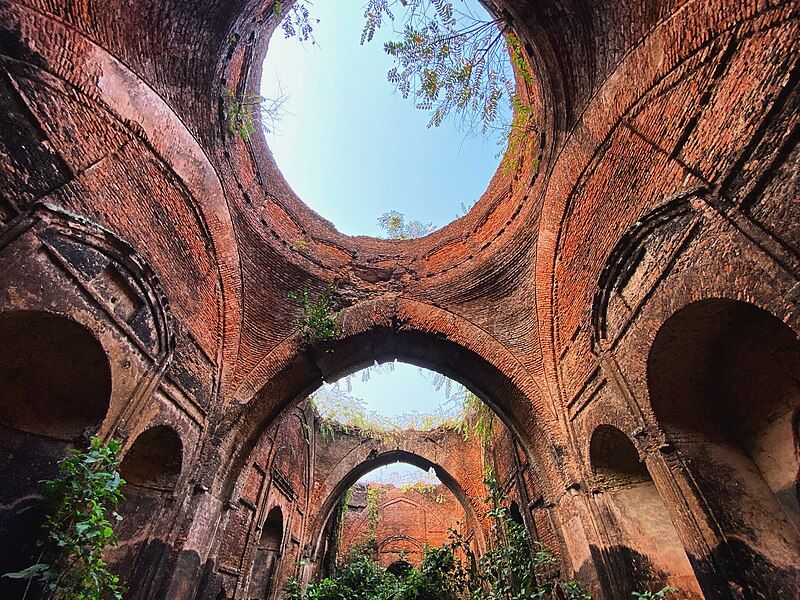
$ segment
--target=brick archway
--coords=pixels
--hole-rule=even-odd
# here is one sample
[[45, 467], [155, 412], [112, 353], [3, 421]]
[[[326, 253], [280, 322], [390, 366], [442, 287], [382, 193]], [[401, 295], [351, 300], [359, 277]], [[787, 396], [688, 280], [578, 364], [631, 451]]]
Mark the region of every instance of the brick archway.
[[569, 458], [555, 455], [553, 447], [564, 443], [562, 430], [548, 398], [521, 361], [489, 333], [457, 315], [428, 304], [394, 296], [385, 296], [371, 302], [358, 304], [342, 311], [338, 319], [339, 333], [337, 340], [306, 348], [299, 333], [284, 341], [280, 353], [270, 353], [255, 365], [236, 392], [238, 409], [231, 410], [229, 420], [220, 427], [218, 453], [232, 459], [223, 463], [227, 477], [217, 479], [222, 494], [228, 496], [249, 454], [268, 425], [285, 408], [307, 397], [325, 381], [334, 381], [374, 363], [397, 359], [438, 372], [462, 384], [488, 404], [517, 439], [533, 464], [554, 475], [547, 482], [554, 487], [544, 493], [558, 493], [559, 478], [566, 477], [573, 467]]
[[[464, 480], [458, 478], [435, 460], [440, 460], [444, 457], [430, 456], [432, 448], [426, 448], [424, 444], [412, 443], [408, 444], [414, 447], [414, 451], [396, 449], [383, 451], [359, 462], [354, 466], [342, 464], [327, 477], [320, 490], [325, 496], [313, 518], [310, 539], [313, 550], [312, 560], [322, 559], [319, 555], [322, 546], [325, 527], [339, 501], [347, 490], [366, 474], [380, 467], [399, 462], [410, 464], [426, 471], [433, 469], [440, 481], [452, 492], [463, 508], [468, 521], [475, 534], [479, 550], [484, 551], [486, 547], [485, 530], [482, 521], [478, 516], [476, 506], [483, 498], [473, 498], [467, 491], [470, 487]], [[453, 469], [461, 458], [450, 456], [447, 467]]]

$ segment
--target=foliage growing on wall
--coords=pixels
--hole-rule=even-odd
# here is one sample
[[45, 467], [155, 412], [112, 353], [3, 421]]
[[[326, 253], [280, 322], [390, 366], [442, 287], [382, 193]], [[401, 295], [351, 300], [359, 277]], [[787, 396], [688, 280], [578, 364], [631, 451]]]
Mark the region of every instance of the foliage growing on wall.
[[336, 323], [337, 313], [333, 307], [332, 300], [333, 286], [329, 284], [324, 290], [312, 299], [307, 289], [297, 292], [290, 292], [289, 299], [298, 304], [302, 314], [297, 321], [306, 342], [323, 341], [333, 339], [336, 334]]
[[246, 142], [255, 131], [256, 123], [260, 123], [267, 133], [275, 131], [276, 125], [283, 113], [283, 107], [287, 97], [281, 90], [275, 97], [266, 98], [256, 94], [248, 93], [237, 94], [226, 86], [222, 90], [226, 105], [226, 126], [228, 134], [234, 137], [238, 135]]
[[368, 531], [368, 541], [371, 543], [377, 543], [377, 528], [379, 520], [378, 506], [380, 497], [385, 490], [382, 486], [372, 484], [367, 486], [366, 491], [366, 497], [367, 503], [366, 507], [367, 515], [366, 515]]
[[111, 509], [123, 498], [120, 488], [124, 483], [119, 474], [119, 441], [113, 440], [106, 443], [94, 436], [87, 450], [72, 449], [59, 464], [60, 477], [44, 483], [44, 496], [49, 511], [43, 528], [46, 534], [40, 543], [43, 549], [39, 562], [18, 573], [7, 573], [6, 577], [39, 581], [50, 600], [98, 600], [102, 597], [121, 600], [124, 590], [117, 577], [110, 572], [103, 556], [105, 549], [117, 543], [110, 517], [118, 521], [122, 518]]
[[482, 447], [488, 448], [492, 441], [495, 429], [496, 415], [489, 406], [473, 393], [465, 389], [463, 400], [463, 409], [459, 418], [453, 425], [453, 429], [462, 434], [465, 440], [472, 438], [478, 440]]
[[436, 484], [423, 481], [417, 481], [415, 482], [407, 483], [400, 486], [399, 491], [403, 493], [414, 491], [438, 504], [441, 504], [445, 502], [445, 498], [442, 492], [443, 486], [439, 484]]
[[423, 413], [412, 412], [390, 418], [368, 410], [364, 401], [347, 393], [339, 387], [319, 389], [310, 399], [312, 408], [317, 416], [316, 423], [321, 439], [326, 442], [333, 441], [338, 433], [355, 434], [387, 444], [397, 443], [407, 431], [431, 431], [439, 428], [459, 432], [465, 440], [474, 439], [480, 442], [484, 447], [488, 447], [493, 435], [497, 418], [491, 408], [472, 392], [440, 374], [436, 374], [431, 381], [432, 386], [438, 390], [445, 386], [451, 404], [446, 411]]

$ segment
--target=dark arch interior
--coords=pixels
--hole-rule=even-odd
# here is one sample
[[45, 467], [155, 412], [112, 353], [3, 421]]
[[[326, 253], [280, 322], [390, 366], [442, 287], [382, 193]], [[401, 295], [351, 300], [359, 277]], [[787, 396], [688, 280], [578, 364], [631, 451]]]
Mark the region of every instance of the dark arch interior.
[[53, 314], [40, 312], [15, 312], [0, 315], [0, 422], [17, 430], [60, 440], [74, 440], [86, 431], [93, 431], [99, 426], [108, 410], [111, 392], [111, 375], [109, 363], [102, 346], [89, 330], [70, 319]]
[[391, 573], [396, 576], [401, 577], [405, 576], [411, 569], [412, 565], [406, 561], [402, 560], [397, 560], [386, 569]]
[[279, 551], [283, 535], [283, 516], [280, 507], [275, 506], [268, 513], [262, 528], [259, 547], [271, 550]]
[[770, 589], [776, 597], [785, 593], [787, 584], [765, 579], [753, 566], [767, 559], [785, 566], [787, 580], [800, 585], [800, 508], [797, 497], [798, 472], [800, 467], [796, 421], [800, 398], [800, 344], [794, 331], [772, 314], [749, 303], [725, 299], [710, 299], [692, 303], [671, 316], [659, 330], [647, 359], [650, 400], [657, 421], [683, 455], [719, 529], [728, 541], [726, 550], [734, 557], [730, 576], [746, 589], [761, 590]]
[[652, 406], [661, 425], [673, 440], [696, 443], [701, 440], [734, 446], [754, 464], [770, 488], [790, 511], [800, 516], [796, 488], [799, 469], [797, 429], [795, 423], [800, 401], [800, 346], [796, 334], [786, 325], [768, 312], [744, 302], [720, 299], [711, 299], [691, 304], [671, 317], [660, 330], [653, 344], [648, 364], [648, 376]]
[[[42, 535], [44, 512], [39, 499], [40, 481], [54, 478], [58, 472], [57, 464], [72, 444], [81, 443], [87, 435], [95, 433], [104, 419], [109, 406], [112, 386], [110, 366], [102, 345], [86, 328], [67, 318], [48, 313], [31, 311], [0, 314], [0, 540], [0, 574], [21, 569], [34, 564], [39, 553], [36, 542]], [[27, 582], [0, 577], [0, 597], [15, 598], [22, 596]]]
[[167, 425], [159, 425], [146, 430], [139, 435], [123, 458], [120, 469], [123, 479], [129, 484], [147, 488], [169, 491], [174, 489], [181, 472], [182, 462], [182, 443], [176, 431]]
[[595, 475], [602, 484], [613, 487], [647, 481], [650, 477], [646, 466], [641, 462], [635, 447], [627, 436], [617, 428], [609, 425], [600, 425], [593, 433], [590, 444], [590, 452], [591, 464]]
[[524, 525], [524, 520], [519, 505], [515, 500], [510, 504], [509, 511], [509, 515], [512, 520], [519, 525]]

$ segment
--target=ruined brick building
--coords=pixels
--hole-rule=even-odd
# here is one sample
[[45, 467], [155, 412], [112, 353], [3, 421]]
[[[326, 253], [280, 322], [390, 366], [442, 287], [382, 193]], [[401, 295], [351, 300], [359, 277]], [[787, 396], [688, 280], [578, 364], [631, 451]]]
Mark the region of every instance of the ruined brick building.
[[[404, 448], [322, 447], [300, 402], [320, 385], [371, 363], [395, 358], [430, 368], [465, 384], [494, 409], [509, 431], [494, 446], [519, 511], [531, 534], [558, 554], [563, 572], [590, 585], [596, 598], [624, 598], [645, 585], [672, 583], [688, 598], [795, 598], [800, 588], [800, 310], [800, 219], [798, 125], [800, 4], [792, 0], [493, 0], [486, 4], [509, 17], [536, 75], [526, 90], [540, 129], [466, 216], [419, 240], [396, 241], [344, 236], [302, 203], [285, 184], [260, 133], [246, 141], [225, 133], [222, 88], [254, 89], [275, 19], [267, 0], [1, 0], [0, 5], [0, 540], [0, 567], [4, 572], [32, 560], [36, 510], [21, 513], [66, 448], [93, 433], [123, 440], [123, 474], [129, 482], [120, 546], [108, 558], [129, 584], [131, 598], [207, 599], [279, 596], [266, 586], [303, 564], [303, 577], [318, 572], [326, 554], [324, 533], [338, 498], [373, 461], [405, 460], [436, 468], [467, 513], [476, 478], [448, 463], [447, 440], [410, 440]], [[301, 289], [319, 290], [333, 282], [339, 315], [336, 340], [306, 346], [287, 293]]]

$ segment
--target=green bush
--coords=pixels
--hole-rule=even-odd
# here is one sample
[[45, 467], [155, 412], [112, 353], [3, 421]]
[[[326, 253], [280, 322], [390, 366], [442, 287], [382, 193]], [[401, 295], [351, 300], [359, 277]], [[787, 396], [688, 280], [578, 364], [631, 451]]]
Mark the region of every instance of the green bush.
[[72, 449], [59, 463], [60, 477], [44, 483], [44, 497], [49, 509], [44, 528], [46, 535], [38, 544], [43, 548], [39, 562], [19, 572], [4, 574], [8, 578], [39, 580], [49, 600], [99, 600], [103, 598], [122, 599], [123, 589], [117, 576], [111, 574], [103, 557], [104, 549], [117, 543], [109, 513], [117, 521], [122, 519], [112, 508], [123, 498], [120, 488], [124, 483], [118, 471], [120, 442], [113, 440], [106, 443], [95, 436], [87, 450]]
[[336, 324], [337, 312], [333, 309], [332, 302], [333, 286], [328, 284], [322, 292], [312, 300], [307, 289], [303, 289], [300, 293], [294, 292], [289, 293], [289, 299], [298, 304], [302, 312], [301, 317], [296, 320], [307, 342], [330, 340], [336, 336]]

